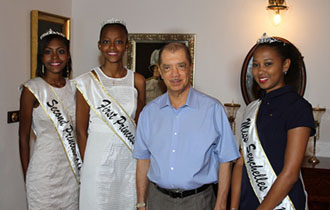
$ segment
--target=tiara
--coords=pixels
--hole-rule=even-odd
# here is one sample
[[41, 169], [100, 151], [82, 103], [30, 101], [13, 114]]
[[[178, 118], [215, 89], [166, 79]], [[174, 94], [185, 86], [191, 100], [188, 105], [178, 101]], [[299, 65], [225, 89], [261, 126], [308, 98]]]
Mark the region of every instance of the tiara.
[[284, 46], [285, 44], [282, 40], [274, 38], [275, 37], [268, 37], [266, 33], [264, 33], [261, 38], [260, 37], [257, 41], [257, 44], [268, 43], [275, 43], [273, 42], [283, 43]]
[[41, 40], [45, 37], [49, 35], [53, 35], [54, 34], [59, 35], [65, 38], [66, 38], [64, 34], [59, 32], [54, 31], [50, 28], [47, 32], [43, 33], [40, 37], [40, 41]]
[[123, 20], [115, 18], [110, 18], [112, 19], [108, 19], [102, 22], [101, 27], [105, 26], [107, 24], [120, 24], [126, 27], [126, 24]]

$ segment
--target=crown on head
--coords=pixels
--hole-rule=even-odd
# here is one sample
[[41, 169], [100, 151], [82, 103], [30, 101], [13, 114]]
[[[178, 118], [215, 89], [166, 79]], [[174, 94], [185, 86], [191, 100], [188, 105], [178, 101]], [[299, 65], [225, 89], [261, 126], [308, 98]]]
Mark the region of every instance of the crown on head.
[[45, 37], [49, 35], [53, 35], [54, 34], [59, 35], [65, 38], [66, 38], [64, 34], [59, 32], [54, 31], [50, 28], [47, 32], [43, 33], [40, 37], [40, 41], [41, 40]]
[[261, 38], [258, 39], [257, 44], [268, 43], [275, 43], [273, 42], [283, 43], [284, 46], [285, 44], [282, 40], [274, 38], [275, 37], [268, 37], [266, 33], [264, 33]]
[[102, 22], [101, 27], [102, 27], [107, 24], [120, 24], [126, 27], [126, 24], [123, 20], [115, 18], [110, 18], [112, 19], [108, 19]]

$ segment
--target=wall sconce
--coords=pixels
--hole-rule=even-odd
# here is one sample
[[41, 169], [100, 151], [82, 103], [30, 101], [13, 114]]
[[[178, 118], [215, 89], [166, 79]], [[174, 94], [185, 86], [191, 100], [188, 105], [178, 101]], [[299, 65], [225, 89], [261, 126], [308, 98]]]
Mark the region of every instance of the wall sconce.
[[278, 25], [281, 21], [281, 17], [280, 12], [288, 9], [287, 5], [286, 4], [285, 0], [269, 0], [269, 5], [267, 6], [267, 10], [271, 10], [275, 13], [272, 19], [273, 23], [276, 25]]
[[224, 104], [226, 111], [227, 116], [230, 123], [231, 128], [233, 132], [234, 135], [235, 133], [235, 120], [237, 112], [240, 107], [240, 104], [235, 104], [233, 100], [232, 103], [226, 103]]
[[313, 164], [314, 165], [318, 164], [320, 162], [316, 157], [315, 152], [316, 154], [316, 140], [318, 140], [320, 136], [320, 125], [321, 119], [326, 110], [325, 108], [321, 108], [318, 106], [313, 108], [313, 114], [315, 123], [316, 131], [315, 135], [313, 137], [313, 153], [312, 157], [308, 159], [308, 162]]

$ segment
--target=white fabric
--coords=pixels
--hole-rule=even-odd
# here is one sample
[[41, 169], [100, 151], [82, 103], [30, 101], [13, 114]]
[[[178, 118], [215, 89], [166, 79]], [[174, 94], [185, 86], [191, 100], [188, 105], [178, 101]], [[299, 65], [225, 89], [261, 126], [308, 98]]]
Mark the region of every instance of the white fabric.
[[[76, 181], [65, 155], [63, 148], [53, 125], [40, 105], [38, 107], [33, 109], [32, 118], [32, 129], [36, 135], [36, 139], [27, 172], [26, 181], [27, 197], [29, 210], [46, 209], [78, 209], [78, 201], [79, 185], [77, 185]], [[70, 81], [66, 80], [66, 85], [62, 88], [53, 88], [61, 99], [74, 121], [75, 111], [74, 90], [70, 83]], [[46, 82], [38, 77], [27, 82], [26, 85], [38, 83], [42, 83]]]
[[[136, 161], [133, 159], [132, 154], [127, 147], [107, 126], [102, 119], [97, 116], [93, 110], [90, 110], [90, 119], [88, 133], [88, 137], [81, 175], [80, 206], [80, 210], [97, 210], [110, 209], [131, 210], [135, 209], [136, 200], [135, 177]], [[134, 72], [128, 70], [126, 76], [122, 78], [111, 78], [105, 75], [99, 68], [95, 68], [98, 78], [113, 98], [115, 98], [133, 119], [135, 115], [137, 100], [137, 91], [134, 87]], [[76, 79], [84, 79], [84, 74]]]

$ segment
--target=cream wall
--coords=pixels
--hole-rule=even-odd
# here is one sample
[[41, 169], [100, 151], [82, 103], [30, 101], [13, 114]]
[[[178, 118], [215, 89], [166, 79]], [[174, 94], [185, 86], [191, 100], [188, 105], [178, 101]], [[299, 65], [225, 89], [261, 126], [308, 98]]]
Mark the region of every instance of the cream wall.
[[18, 123], [7, 124], [7, 111], [19, 110], [19, 99], [18, 86], [30, 78], [30, 10], [39, 10], [66, 16], [71, 17], [72, 7], [72, 0], [58, 0], [54, 1], [46, 0], [31, 0], [27, 1], [17, 0], [0, 0], [0, 24], [1, 28], [0, 39], [0, 49], [1, 53], [0, 60], [1, 67], [0, 86], [0, 111], [1, 109], [0, 122], [0, 210], [22, 210], [26, 209], [25, 194], [23, 178], [19, 159], [18, 144]]
[[[118, 17], [123, 19], [127, 22], [129, 31], [133, 33], [193, 33], [197, 34], [196, 47], [196, 60], [195, 87], [217, 98], [224, 103], [234, 101], [244, 105], [241, 95], [239, 80], [242, 63], [246, 54], [263, 32], [286, 38], [295, 44], [304, 55], [308, 78], [305, 96], [314, 106], [319, 105], [330, 109], [330, 99], [327, 94], [330, 88], [328, 80], [330, 72], [327, 68], [329, 64], [330, 46], [330, 29], [328, 21], [330, 17], [330, 1], [326, 0], [308, 1], [310, 0], [289, 1], [290, 7], [286, 22], [278, 27], [271, 26], [266, 9], [267, 0], [248, 1], [244, 0], [211, 0], [207, 1], [193, 0], [129, 0], [114, 1], [104, 0], [91, 1], [87, 0], [31, 0], [27, 1], [15, 0], [0, 0], [0, 23], [1, 27], [0, 40], [0, 48], [1, 52], [0, 61], [2, 74], [0, 78], [0, 110], [2, 110], [0, 125], [0, 210], [26, 210], [24, 187], [19, 160], [18, 145], [18, 123], [6, 124], [7, 111], [19, 110], [19, 96], [17, 87], [29, 78], [30, 30], [29, 12], [33, 9], [40, 10], [65, 16], [72, 17], [72, 49], [74, 76], [87, 72], [91, 67], [98, 65], [99, 54], [97, 48], [97, 40], [101, 22], [108, 17]], [[322, 119], [321, 132], [321, 139], [318, 143], [318, 156], [330, 156], [330, 114], [328, 110]], [[238, 125], [244, 106], [238, 114]]]
[[[73, 34], [73, 54], [74, 76], [88, 71], [94, 66], [98, 65], [99, 53], [97, 47], [100, 23], [107, 18], [116, 17], [126, 20], [129, 32], [134, 33], [193, 33], [197, 34], [196, 47], [196, 56], [195, 87], [217, 98], [224, 103], [233, 101], [244, 104], [240, 89], [240, 71], [245, 56], [261, 35], [266, 32], [270, 35], [283, 37], [294, 43], [303, 54], [307, 71], [307, 85], [305, 93], [305, 97], [315, 106], [319, 105], [330, 109], [330, 98], [326, 95], [330, 88], [328, 80], [330, 76], [329, 66], [330, 46], [330, 29], [328, 20], [330, 19], [330, 0], [317, 0], [312, 3], [308, 0], [301, 0], [297, 1], [287, 0], [290, 8], [287, 13], [285, 22], [277, 27], [270, 23], [269, 12], [265, 10], [268, 0], [249, 1], [245, 0], [211, 0], [207, 1], [193, 0], [147, 0], [131, 1], [127, 0], [115, 1], [101, 0], [92, 2], [88, 0], [72, 0]], [[321, 138], [317, 145], [317, 155], [322, 156], [330, 156], [330, 111], [327, 111], [322, 120], [321, 127]], [[237, 126], [239, 125], [245, 105], [238, 112]]]

